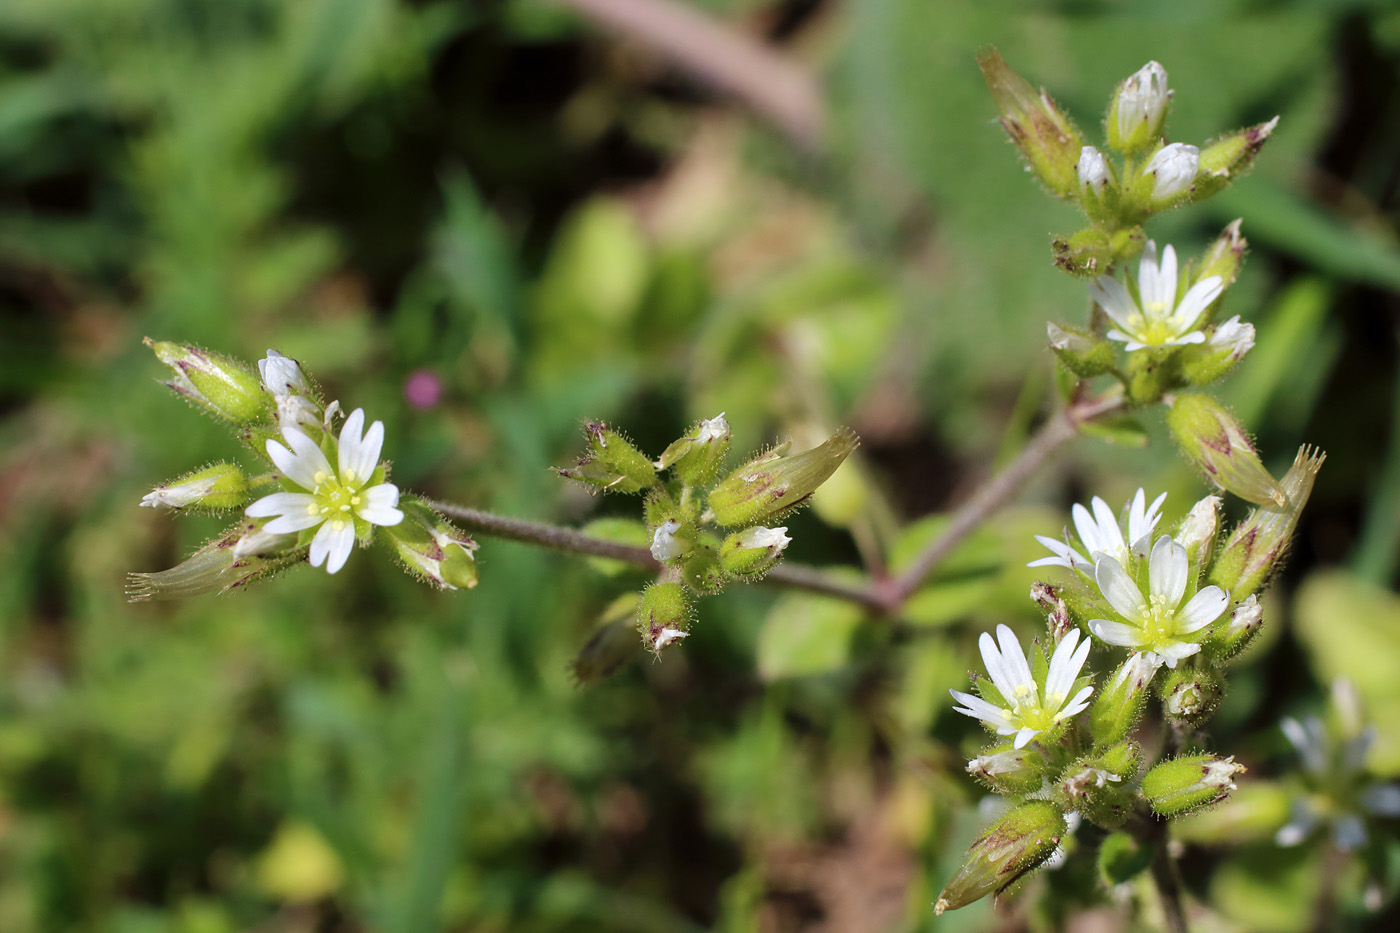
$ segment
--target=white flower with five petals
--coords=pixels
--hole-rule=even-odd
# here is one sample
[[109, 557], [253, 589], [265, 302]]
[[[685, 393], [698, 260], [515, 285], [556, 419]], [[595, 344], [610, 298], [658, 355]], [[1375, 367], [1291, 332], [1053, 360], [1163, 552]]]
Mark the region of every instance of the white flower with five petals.
[[1198, 652], [1205, 629], [1221, 617], [1229, 605], [1229, 597], [1220, 587], [1213, 585], [1200, 588], [1183, 607], [1181, 603], [1189, 581], [1189, 564], [1186, 548], [1163, 534], [1152, 548], [1148, 565], [1148, 595], [1144, 595], [1120, 562], [1111, 557], [1101, 555], [1096, 561], [1095, 576], [1100, 592], [1123, 621], [1092, 619], [1087, 623], [1091, 632], [1107, 644], [1130, 648], [1143, 653], [1148, 661], [1164, 663], [1168, 668], [1175, 668], [1177, 662]]
[[292, 534], [320, 526], [310, 545], [309, 561], [314, 566], [325, 565], [328, 573], [335, 573], [344, 565], [357, 539], [368, 535], [372, 525], [391, 526], [403, 521], [403, 513], [398, 509], [399, 489], [390, 482], [367, 486], [378, 468], [384, 433], [383, 423], [377, 420], [365, 432], [363, 409], [357, 409], [348, 417], [339, 435], [334, 465], [311, 437], [295, 426], [283, 426], [282, 434], [286, 446], [270, 439], [266, 445], [267, 453], [294, 491], [282, 491], [260, 498], [246, 509], [247, 516], [273, 518], [261, 530], [272, 535]]
[[1160, 518], [1160, 509], [1166, 497], [1165, 491], [1147, 507], [1144, 490], [1139, 488], [1128, 506], [1126, 537], [1117, 517], [1102, 498], [1095, 496], [1091, 502], [1092, 511], [1077, 503], [1071, 511], [1078, 539], [1090, 554], [1089, 559], [1066, 542], [1046, 536], [1037, 535], [1035, 539], [1055, 555], [1030, 562], [1026, 566], [1063, 566], [1090, 578], [1097, 553], [1106, 554], [1124, 564], [1128, 562], [1130, 551], [1146, 557], [1151, 536]]
[[1178, 277], [1177, 258], [1173, 246], [1166, 246], [1159, 264], [1155, 242], [1149, 241], [1143, 252], [1139, 267], [1137, 298], [1121, 283], [1109, 276], [1101, 276], [1089, 285], [1090, 295], [1117, 326], [1106, 333], [1108, 339], [1124, 342], [1128, 351], [1150, 348], [1204, 343], [1207, 338], [1198, 326], [1206, 310], [1220, 295], [1224, 287], [1221, 276], [1209, 276], [1197, 282], [1177, 301]]
[[997, 625], [997, 641], [984, 631], [979, 641], [982, 656], [993, 685], [1006, 706], [1002, 707], [972, 694], [949, 690], [960, 704], [956, 711], [981, 720], [992, 726], [998, 735], [1014, 735], [1013, 748], [1023, 748], [1037, 735], [1076, 715], [1087, 707], [1092, 686], [1084, 686], [1070, 698], [1070, 694], [1088, 655], [1090, 641], [1079, 644], [1080, 632], [1073, 628], [1057, 646], [1050, 660], [1043, 690], [1037, 683], [1018, 639], [1006, 625]]

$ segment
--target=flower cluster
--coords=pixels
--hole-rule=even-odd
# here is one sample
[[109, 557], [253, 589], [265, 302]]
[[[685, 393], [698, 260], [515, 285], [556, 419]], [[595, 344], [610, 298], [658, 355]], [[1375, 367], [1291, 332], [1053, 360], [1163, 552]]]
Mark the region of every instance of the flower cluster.
[[645, 588], [637, 605], [636, 622], [646, 648], [655, 653], [686, 638], [690, 630], [691, 596], [716, 593], [735, 580], [758, 580], [776, 566], [791, 541], [786, 526], [774, 522], [804, 505], [858, 445], [854, 433], [840, 428], [822, 446], [789, 455], [787, 443], [759, 454], [722, 476], [732, 436], [724, 413], [697, 423], [653, 461], [616, 430], [597, 422], [584, 423], [588, 449], [575, 464], [556, 470], [561, 476], [582, 483], [592, 490], [643, 495], [645, 527], [637, 530], [661, 568], [656, 581]]
[[334, 575], [345, 565], [356, 546], [368, 546], [380, 530], [406, 569], [430, 583], [447, 588], [475, 586], [475, 544], [418, 498], [402, 496], [398, 487], [388, 480], [388, 464], [381, 460], [385, 431], [382, 421], [367, 424], [363, 409], [353, 410], [336, 431], [342, 408], [337, 401], [325, 402], [297, 362], [271, 349], [254, 370], [235, 360], [190, 346], [161, 342], [150, 345], [175, 376], [167, 385], [196, 407], [227, 422], [271, 471], [248, 475], [238, 465], [222, 461], [160, 486], [141, 499], [142, 506], [180, 511], [242, 512], [236, 524], [179, 566], [163, 572], [132, 574], [130, 592], [133, 599], [166, 598], [224, 591], [270, 575], [304, 560]]

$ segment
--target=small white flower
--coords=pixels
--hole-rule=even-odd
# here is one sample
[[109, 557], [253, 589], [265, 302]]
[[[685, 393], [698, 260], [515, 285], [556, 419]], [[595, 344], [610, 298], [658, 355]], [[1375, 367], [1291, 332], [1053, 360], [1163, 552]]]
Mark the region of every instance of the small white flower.
[[972, 694], [949, 690], [953, 697], [963, 705], [955, 708], [957, 712], [982, 720], [992, 726], [998, 735], [1014, 735], [1013, 748], [1022, 748], [1037, 735], [1087, 708], [1092, 686], [1085, 686], [1070, 698], [1070, 693], [1088, 655], [1090, 643], [1086, 640], [1079, 645], [1079, 630], [1071, 630], [1056, 648], [1050, 660], [1043, 690], [1036, 682], [1021, 646], [1013, 632], [1006, 625], [998, 625], [997, 632], [1000, 648], [989, 633], [982, 633], [979, 642], [981, 653], [992, 683], [1008, 708], [999, 707]]
[[1095, 578], [1102, 595], [1125, 622], [1096, 619], [1088, 621], [1089, 631], [1106, 643], [1136, 649], [1173, 669], [1181, 659], [1198, 653], [1201, 644], [1189, 637], [1200, 633], [1219, 618], [1229, 605], [1229, 597], [1220, 587], [1212, 585], [1200, 589], [1184, 606], [1179, 606], [1188, 584], [1189, 569], [1186, 549], [1164, 534], [1153, 547], [1148, 564], [1148, 594], [1145, 598], [1138, 585], [1117, 560], [1107, 556], [1100, 556], [1095, 566]]
[[1109, 183], [1110, 173], [1108, 164], [1102, 153], [1093, 146], [1083, 146], [1077, 166], [1077, 176], [1081, 186], [1096, 189], [1098, 193], [1102, 193]]
[[663, 562], [680, 557], [689, 550], [687, 543], [676, 538], [675, 534], [681, 527], [680, 522], [675, 519], [668, 519], [656, 528], [650, 548], [650, 552], [655, 560]]
[[1164, 147], [1155, 154], [1143, 168], [1143, 173], [1154, 175], [1153, 200], [1159, 201], [1171, 198], [1189, 189], [1194, 181], [1199, 168], [1199, 150], [1194, 145], [1174, 143]]
[[1251, 323], [1241, 323], [1239, 316], [1235, 315], [1215, 328], [1208, 341], [1207, 345], [1213, 349], [1230, 351], [1232, 360], [1240, 360], [1255, 344], [1255, 328]]
[[724, 439], [729, 436], [730, 430], [725, 417], [725, 411], [712, 419], [702, 420], [699, 431], [694, 439], [697, 443], [706, 443]]
[[1207, 338], [1197, 325], [1205, 311], [1223, 291], [1223, 280], [1218, 276], [1210, 276], [1196, 283], [1177, 301], [1177, 259], [1173, 246], [1166, 246], [1159, 266], [1155, 242], [1149, 241], [1139, 263], [1138, 290], [1139, 300], [1135, 300], [1127, 288], [1111, 276], [1101, 276], [1089, 285], [1090, 296], [1118, 326], [1105, 334], [1109, 339], [1125, 342], [1128, 351], [1154, 347], [1204, 343]]
[[739, 547], [749, 549], [774, 549], [774, 553], [781, 553], [792, 540], [786, 533], [788, 527], [782, 526], [774, 528], [769, 528], [762, 526], [755, 526], [740, 533], [738, 540]]
[[1154, 135], [1159, 131], [1171, 93], [1168, 88], [1167, 73], [1157, 61], [1150, 61], [1127, 79], [1119, 89], [1117, 101], [1116, 119], [1119, 136], [1125, 140], [1141, 125], [1146, 124], [1150, 134]]
[[275, 396], [295, 395], [310, 392], [309, 386], [299, 366], [296, 361], [284, 356], [275, 350], [269, 349], [265, 358], [258, 361], [258, 367], [264, 386]]
[[280, 472], [299, 492], [284, 491], [269, 495], [251, 504], [245, 512], [251, 517], [274, 517], [262, 530], [272, 535], [291, 534], [320, 526], [311, 542], [309, 559], [312, 566], [325, 565], [328, 573], [335, 573], [345, 564], [357, 538], [356, 522], [365, 523], [363, 531], [366, 536], [370, 525], [391, 526], [403, 521], [403, 514], [397, 507], [400, 491], [390, 482], [366, 487], [378, 467], [384, 432], [383, 423], [377, 420], [365, 432], [363, 409], [357, 409], [347, 418], [338, 439], [334, 466], [313, 439], [295, 426], [283, 426], [282, 435], [286, 445], [269, 440], [265, 448]]
[[[1101, 552], [1123, 563], [1127, 563], [1130, 550], [1146, 557], [1151, 536], [1160, 518], [1160, 509], [1166, 497], [1165, 491], [1147, 507], [1144, 490], [1139, 487], [1128, 507], [1126, 538], [1117, 518], [1103, 499], [1095, 496], [1091, 502], [1093, 513], [1080, 504], [1073, 505], [1072, 516], [1078, 538], [1091, 556]], [[1090, 577], [1095, 562], [1066, 543], [1050, 537], [1037, 535], [1035, 539], [1055, 555], [1029, 562], [1027, 566], [1062, 566]]]
[[144, 496], [138, 504], [143, 507], [158, 508], [183, 508], [198, 504], [214, 488], [215, 480], [211, 478], [198, 478], [175, 484], [158, 487]]

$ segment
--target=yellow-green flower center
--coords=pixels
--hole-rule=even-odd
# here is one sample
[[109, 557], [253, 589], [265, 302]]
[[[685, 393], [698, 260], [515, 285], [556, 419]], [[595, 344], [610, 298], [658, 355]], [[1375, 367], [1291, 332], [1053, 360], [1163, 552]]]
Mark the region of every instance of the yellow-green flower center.
[[319, 470], [314, 477], [317, 485], [312, 493], [313, 504], [308, 507], [308, 512], [340, 525], [347, 521], [352, 521], [355, 513], [363, 503], [363, 496], [353, 474], [348, 472], [344, 474], [344, 481]]

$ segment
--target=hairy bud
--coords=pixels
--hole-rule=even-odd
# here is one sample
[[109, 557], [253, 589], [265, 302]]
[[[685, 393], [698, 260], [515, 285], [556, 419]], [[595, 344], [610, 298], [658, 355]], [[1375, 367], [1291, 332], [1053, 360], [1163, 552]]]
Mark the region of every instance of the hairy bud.
[[247, 504], [249, 498], [247, 477], [238, 466], [224, 461], [193, 472], [159, 486], [144, 496], [139, 504], [149, 508], [179, 510], [190, 508], [216, 510], [240, 508]]
[[1263, 465], [1253, 444], [1233, 416], [1213, 398], [1202, 394], [1184, 394], [1176, 397], [1167, 416], [1168, 426], [1182, 451], [1220, 488], [1258, 505], [1285, 506], [1288, 500], [1279, 484]]
[[1229, 591], [1234, 599], [1242, 599], [1260, 589], [1281, 563], [1301, 512], [1310, 496], [1315, 479], [1326, 454], [1304, 445], [1299, 451], [1291, 467], [1279, 485], [1281, 502], [1262, 504], [1251, 512], [1229, 537], [1210, 572], [1210, 581]]
[[739, 467], [709, 493], [707, 502], [718, 524], [727, 527], [746, 527], [772, 519], [805, 502], [832, 474], [858, 445], [858, 438], [849, 428], [841, 428], [820, 446], [794, 455], [782, 456], [785, 447], [777, 448]]
[[651, 461], [622, 435], [602, 423], [586, 422], [584, 428], [590, 450], [572, 467], [555, 469], [559, 475], [607, 492], [635, 493], [653, 487], [657, 481], [655, 469]]
[[970, 847], [954, 877], [945, 886], [935, 904], [936, 915], [965, 906], [989, 894], [1003, 890], [1025, 874], [1041, 865], [1053, 852], [1066, 831], [1065, 819], [1057, 807], [1045, 801], [1029, 801], [1011, 810], [990, 826]]
[[248, 367], [236, 360], [189, 345], [147, 339], [143, 341], [171, 371], [174, 378], [164, 384], [196, 406], [221, 419], [240, 425], [260, 420], [272, 409], [272, 396], [264, 390], [258, 376]]
[[1079, 187], [1077, 166], [1084, 143], [1083, 137], [1068, 117], [1055, 103], [1043, 88], [1038, 91], [1011, 69], [994, 48], [978, 54], [978, 63], [1001, 116], [1001, 124], [1018, 148], [1031, 169], [1053, 194], [1068, 199], [1075, 197]]
[[1214, 804], [1225, 798], [1236, 786], [1234, 776], [1247, 770], [1231, 757], [1221, 758], [1210, 755], [1182, 756], [1163, 762], [1151, 769], [1143, 778], [1140, 792], [1156, 813], [1162, 816], [1177, 816]]

